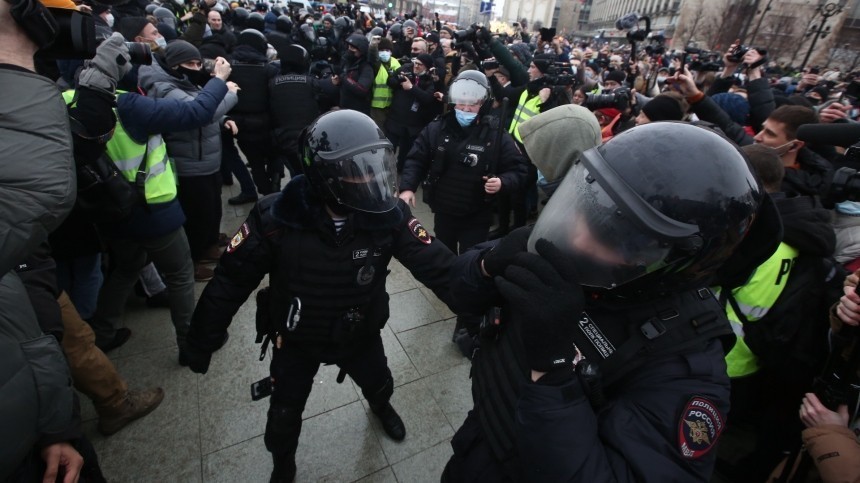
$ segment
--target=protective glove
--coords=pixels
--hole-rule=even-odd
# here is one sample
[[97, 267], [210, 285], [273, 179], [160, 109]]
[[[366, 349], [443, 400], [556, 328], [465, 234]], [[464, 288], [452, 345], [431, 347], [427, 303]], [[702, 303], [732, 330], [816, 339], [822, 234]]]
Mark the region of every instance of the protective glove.
[[211, 353], [192, 348], [190, 345], [186, 344], [182, 352], [184, 356], [180, 362], [181, 363], [185, 362], [194, 373], [202, 374], [206, 374], [211, 360], [212, 355]]
[[483, 255], [482, 260], [484, 270], [492, 277], [503, 275], [505, 269], [511, 262], [517, 254], [527, 251], [527, 244], [531, 231], [532, 227], [528, 226], [523, 226], [512, 231], [498, 242], [490, 251]]
[[585, 298], [579, 283], [572, 261], [545, 239], [540, 239], [536, 244], [537, 255], [527, 252], [517, 254], [502, 275], [495, 278], [496, 286], [508, 302], [515, 323], [520, 323], [522, 341], [525, 347], [527, 360], [532, 371], [549, 372], [558, 369], [573, 370], [572, 363], [576, 354], [573, 335], [577, 327], [577, 322], [585, 305]]
[[84, 67], [79, 76], [78, 82], [79, 86], [84, 87], [114, 95], [117, 83], [131, 70], [132, 66], [128, 49], [123, 36], [115, 32], [98, 46], [95, 57], [91, 60], [86, 61]]

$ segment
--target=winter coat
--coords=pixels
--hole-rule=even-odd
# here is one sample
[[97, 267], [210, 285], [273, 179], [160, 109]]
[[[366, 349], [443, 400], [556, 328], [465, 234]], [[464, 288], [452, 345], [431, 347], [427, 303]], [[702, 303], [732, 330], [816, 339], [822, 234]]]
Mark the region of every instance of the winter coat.
[[[238, 96], [229, 90], [218, 106], [211, 123], [196, 129], [184, 131], [167, 132], [163, 134], [170, 158], [174, 161], [177, 175], [181, 177], [203, 176], [212, 174], [219, 171], [221, 162], [221, 127], [223, 119], [227, 112], [237, 104]], [[201, 90], [184, 76], [179, 77], [173, 72], [168, 72], [160, 60], [149, 66], [145, 66], [141, 69], [139, 77], [141, 87], [147, 91], [148, 96], [156, 98], [172, 98], [184, 101], [190, 101], [197, 97]]]

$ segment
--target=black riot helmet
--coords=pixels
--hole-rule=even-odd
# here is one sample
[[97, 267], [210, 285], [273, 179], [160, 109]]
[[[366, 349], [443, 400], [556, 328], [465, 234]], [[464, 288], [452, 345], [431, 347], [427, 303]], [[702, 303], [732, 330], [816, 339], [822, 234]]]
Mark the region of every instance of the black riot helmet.
[[541, 214], [529, 238], [529, 249], [533, 250], [537, 239], [545, 238], [574, 259], [582, 286], [593, 289], [609, 289], [614, 294], [629, 295], [673, 291], [706, 286], [739, 247], [750, 231], [766, 196], [744, 156], [737, 147], [713, 131], [684, 123], [662, 122], [639, 126], [620, 134], [604, 144], [586, 151], [569, 171]]
[[399, 39], [402, 35], [402, 24], [398, 22], [395, 23], [390, 26], [389, 31], [389, 32], [394, 39]]
[[241, 30], [245, 28], [245, 24], [250, 14], [248, 10], [242, 7], [238, 7], [233, 10], [232, 15], [233, 19], [232, 24], [235, 30]]
[[285, 73], [294, 73], [307, 74], [309, 67], [309, 61], [310, 57], [308, 51], [300, 45], [296, 44], [290, 44], [277, 53], [281, 61], [281, 71]]
[[249, 29], [254, 29], [263, 32], [265, 29], [265, 23], [264, 16], [258, 12], [250, 13], [244, 24], [244, 28]]
[[371, 213], [383, 213], [391, 210], [397, 205], [396, 172], [396, 159], [393, 146], [371, 118], [355, 110], [340, 110], [327, 112], [315, 120], [300, 136], [302, 169], [316, 193], [330, 208], [346, 208]]
[[276, 30], [285, 34], [290, 34], [292, 30], [293, 23], [289, 16], [285, 15], [281, 15], [276, 19], [275, 26]]

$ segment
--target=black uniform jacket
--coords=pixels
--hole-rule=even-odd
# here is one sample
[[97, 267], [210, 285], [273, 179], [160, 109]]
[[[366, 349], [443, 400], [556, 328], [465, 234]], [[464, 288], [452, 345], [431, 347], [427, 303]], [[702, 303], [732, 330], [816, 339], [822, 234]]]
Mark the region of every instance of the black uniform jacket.
[[[381, 328], [388, 318], [387, 297], [385, 290], [386, 268], [393, 255], [420, 281], [446, 303], [450, 301], [448, 288], [449, 271], [456, 257], [441, 243], [435, 241], [402, 201], [391, 211], [381, 214], [352, 213], [338, 235], [331, 219], [304, 176], [297, 176], [290, 181], [282, 192], [267, 196], [256, 205], [232, 240], [198, 302], [193, 316], [187, 343], [190, 350], [211, 353], [219, 347], [234, 315], [267, 274], [274, 294], [283, 294], [287, 286], [299, 291], [310, 290], [303, 280], [308, 280], [316, 294], [330, 295], [322, 308], [308, 301], [320, 300], [320, 295], [311, 296], [303, 302], [301, 321], [292, 335], [297, 340], [319, 340], [316, 334], [303, 334], [303, 330], [317, 329], [328, 321], [314, 321], [315, 313], [322, 317], [333, 312], [340, 302], [337, 291], [343, 292], [342, 298], [361, 295], [361, 290], [348, 286], [353, 282], [366, 287], [371, 307], [366, 315], [375, 325], [375, 329]], [[346, 262], [333, 266], [330, 259], [320, 259], [320, 254], [340, 253], [348, 250]], [[285, 313], [291, 299], [274, 295], [273, 305], [278, 305], [274, 313]], [[299, 238], [301, 249], [295, 253], [285, 253], [283, 248], [291, 243], [290, 237]], [[380, 243], [355, 244], [356, 239], [384, 241]], [[368, 257], [373, 261], [374, 270], [365, 267]], [[289, 278], [302, 279], [302, 285], [296, 286]]]
[[[528, 328], [527, 322], [509, 321], [518, 326], [502, 332], [497, 341], [481, 339], [481, 348], [473, 360], [472, 379], [476, 408], [504, 408], [500, 394], [512, 389], [517, 395], [508, 417], [501, 417], [496, 426], [510, 418], [513, 452], [509, 463], [500, 462], [516, 480], [535, 481], [628, 482], [709, 482], [716, 458], [716, 443], [725, 426], [729, 403], [729, 384], [722, 347], [717, 339], [704, 340], [694, 348], [647, 353], [630, 361], [636, 365], [619, 380], [602, 388], [605, 400], [599, 411], [594, 409], [579, 378], [554, 386], [531, 382], [526, 371], [501, 371], [511, 377], [507, 384], [499, 380], [495, 385], [476, 380], [477, 373], [496, 374], [500, 372], [483, 370], [480, 365], [493, 364], [497, 367], [509, 367], [512, 361], [492, 361], [492, 344], [498, 346], [511, 343], [504, 338]], [[468, 299], [463, 309], [478, 310], [484, 306], [502, 303], [504, 325], [504, 306], [491, 278], [482, 277], [478, 264], [489, 243], [480, 245], [459, 257], [452, 271], [452, 293], [456, 299]], [[588, 303], [583, 315], [571, 314], [571, 323], [585, 327], [617, 344], [611, 333], [618, 328], [618, 320], [624, 320], [624, 311]], [[604, 366], [595, 348], [582, 344], [582, 355]], [[478, 414], [485, 438], [492, 440], [496, 427], [486, 425], [487, 415]], [[481, 404], [479, 398], [500, 398], [491, 405]], [[704, 308], [713, 305], [719, 313], [719, 304], [702, 300]], [[513, 347], [522, 346], [518, 341], [512, 341]]]

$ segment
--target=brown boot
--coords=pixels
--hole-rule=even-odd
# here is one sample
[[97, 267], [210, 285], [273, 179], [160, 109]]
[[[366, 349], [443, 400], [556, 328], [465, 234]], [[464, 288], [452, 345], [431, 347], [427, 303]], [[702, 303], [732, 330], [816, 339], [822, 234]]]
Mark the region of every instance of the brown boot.
[[107, 409], [100, 411], [98, 424], [97, 428], [100, 433], [106, 436], [114, 434], [131, 422], [148, 414], [160, 405], [164, 397], [164, 390], [159, 387], [143, 391], [128, 391], [126, 397], [120, 405], [114, 409]]
[[214, 278], [214, 273], [213, 269], [211, 269], [199, 263], [195, 263], [194, 267], [195, 269], [194, 273], [194, 277], [196, 282], [206, 282]]
[[221, 247], [216, 244], [209, 248], [200, 258], [199, 263], [217, 263], [224, 251], [223, 247]]

